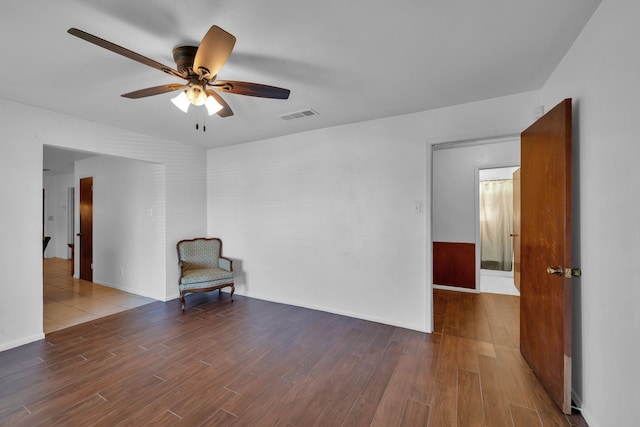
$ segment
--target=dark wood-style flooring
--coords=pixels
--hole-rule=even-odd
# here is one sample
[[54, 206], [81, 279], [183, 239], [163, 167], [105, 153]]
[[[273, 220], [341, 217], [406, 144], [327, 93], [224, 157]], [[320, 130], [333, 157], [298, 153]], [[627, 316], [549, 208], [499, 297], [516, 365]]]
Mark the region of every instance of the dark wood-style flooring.
[[231, 303], [227, 294], [213, 293], [187, 296], [187, 313], [181, 314], [178, 300], [152, 303], [45, 335], [46, 339], [0, 353], [0, 424], [15, 426], [162, 426], [166, 425], [311, 426], [586, 426], [579, 416], [566, 417], [556, 409], [518, 352], [518, 297], [486, 294], [477, 295], [435, 290], [435, 333], [428, 334], [332, 314], [239, 296]]

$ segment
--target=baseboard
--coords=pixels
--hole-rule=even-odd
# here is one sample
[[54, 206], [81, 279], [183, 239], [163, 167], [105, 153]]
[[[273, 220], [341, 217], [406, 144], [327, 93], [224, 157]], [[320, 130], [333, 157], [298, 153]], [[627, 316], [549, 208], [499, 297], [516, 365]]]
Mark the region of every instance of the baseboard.
[[478, 294], [480, 292], [476, 289], [472, 289], [459, 287], [443, 285], [438, 285], [434, 284], [432, 288], [436, 289], [454, 291]]
[[153, 299], [159, 301], [164, 300], [164, 296], [160, 297], [156, 295], [149, 295], [141, 293], [138, 289], [135, 289], [126, 287], [118, 286], [114, 284], [108, 282], [100, 281], [94, 279], [92, 283], [118, 290], [124, 292], [130, 293], [130, 294], [142, 297]]
[[571, 393], [572, 399], [572, 400], [577, 408], [582, 408], [582, 406], [583, 404], [581, 399], [578, 395], [575, 390], [572, 389]]
[[45, 335], [44, 333], [40, 333], [14, 341], [6, 343], [0, 344], [0, 352], [25, 345], [36, 341], [44, 339]]
[[331, 308], [312, 304], [308, 304], [297, 301], [284, 299], [274, 298], [272, 296], [249, 294], [240, 291], [236, 288], [235, 294], [270, 302], [294, 306], [344, 316], [393, 326], [412, 330], [424, 333], [431, 333], [433, 332], [418, 325], [410, 324], [406, 324], [402, 322], [390, 322], [389, 319], [370, 316], [343, 310], [338, 310]]

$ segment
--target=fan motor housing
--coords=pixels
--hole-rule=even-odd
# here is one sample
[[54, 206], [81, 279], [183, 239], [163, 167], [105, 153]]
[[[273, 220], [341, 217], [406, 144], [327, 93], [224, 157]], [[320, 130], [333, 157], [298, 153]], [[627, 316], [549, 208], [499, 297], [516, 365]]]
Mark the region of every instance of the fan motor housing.
[[188, 75], [194, 74], [193, 69], [193, 65], [195, 56], [198, 48], [194, 46], [179, 46], [173, 49], [173, 58], [176, 64], [177, 69], [180, 73], [184, 73]]

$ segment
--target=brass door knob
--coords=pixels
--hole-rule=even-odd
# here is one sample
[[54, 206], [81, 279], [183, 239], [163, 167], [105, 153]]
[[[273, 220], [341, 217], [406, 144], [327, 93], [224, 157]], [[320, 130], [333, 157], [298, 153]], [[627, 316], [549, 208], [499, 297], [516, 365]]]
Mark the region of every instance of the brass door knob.
[[558, 267], [547, 267], [547, 274], [552, 275], [554, 274], [559, 275], [563, 275], [564, 272], [562, 267], [560, 266], [556, 266]]

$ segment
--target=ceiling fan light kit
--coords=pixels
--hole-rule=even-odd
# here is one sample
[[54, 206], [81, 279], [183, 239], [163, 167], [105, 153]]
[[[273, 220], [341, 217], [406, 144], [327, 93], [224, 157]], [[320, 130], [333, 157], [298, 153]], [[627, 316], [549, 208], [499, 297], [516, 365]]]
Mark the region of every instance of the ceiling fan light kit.
[[186, 113], [188, 112], [189, 107], [191, 104], [189, 100], [186, 95], [186, 91], [182, 91], [179, 95], [171, 99], [175, 106], [179, 108], [181, 110]]
[[[199, 106], [203, 105], [206, 107], [209, 117], [221, 110], [224, 107], [218, 103], [213, 96], [206, 96], [202, 90], [202, 88], [198, 95], [193, 95], [190, 89], [183, 91], [177, 96], [171, 99], [175, 106], [187, 114], [190, 105], [194, 105]], [[190, 99], [190, 92], [192, 97]]]
[[235, 37], [219, 27], [214, 25], [207, 32], [201, 42], [199, 47], [191, 46], [180, 46], [173, 49], [173, 56], [177, 69], [171, 68], [130, 50], [76, 28], [69, 28], [68, 33], [101, 47], [176, 77], [187, 81], [182, 84], [168, 84], [139, 90], [123, 94], [125, 98], [136, 99], [176, 91], [180, 91], [179, 95], [171, 99], [176, 106], [186, 113], [191, 105], [206, 107], [209, 115], [217, 114], [221, 117], [233, 116], [233, 112], [227, 103], [215, 91], [248, 96], [276, 99], [288, 99], [290, 91], [283, 88], [255, 83], [225, 80], [217, 80], [217, 75], [230, 56], [236, 41]]
[[206, 99], [205, 104], [204, 104], [210, 116], [216, 113], [224, 107], [218, 103], [212, 96], [207, 96]]

